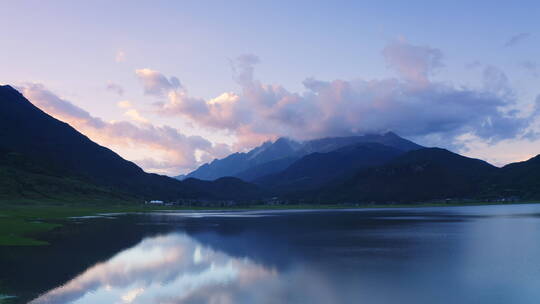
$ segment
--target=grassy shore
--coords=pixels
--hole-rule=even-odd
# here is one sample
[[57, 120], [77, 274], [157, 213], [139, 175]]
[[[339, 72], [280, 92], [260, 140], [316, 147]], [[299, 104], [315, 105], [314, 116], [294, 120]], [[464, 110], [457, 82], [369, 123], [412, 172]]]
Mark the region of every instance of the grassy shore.
[[[77, 204], [29, 203], [19, 204], [0, 202], [0, 246], [34, 246], [47, 245], [47, 242], [40, 240], [39, 236], [49, 231], [62, 226], [63, 222], [70, 217], [87, 216], [105, 213], [148, 212], [168, 210], [240, 210], [272, 210], [317, 209], [370, 208], [400, 208], [423, 207], [440, 207], [486, 205], [519, 204], [517, 203], [443, 203], [390, 205], [362, 205], [358, 206], [350, 205], [261, 205], [230, 207], [187, 207], [165, 206], [147, 206], [140, 204], [121, 202], [110, 204]], [[520, 202], [525, 203], [538, 203], [536, 202]]]
[[47, 245], [46, 242], [39, 240], [39, 235], [61, 226], [68, 217], [93, 215], [101, 213], [146, 211], [145, 208], [131, 205], [115, 205], [111, 206], [101, 205], [87, 205], [31, 204], [19, 205], [2, 203], [0, 206], [0, 246], [30, 246]]

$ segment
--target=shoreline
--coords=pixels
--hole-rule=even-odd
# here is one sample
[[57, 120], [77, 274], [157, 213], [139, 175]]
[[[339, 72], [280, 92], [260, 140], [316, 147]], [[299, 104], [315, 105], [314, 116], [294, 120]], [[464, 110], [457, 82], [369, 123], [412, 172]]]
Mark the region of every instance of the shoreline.
[[468, 203], [431, 203], [372, 205], [312, 205], [308, 204], [286, 205], [261, 205], [226, 207], [204, 207], [127, 205], [89, 205], [77, 204], [71, 205], [37, 204], [20, 205], [10, 204], [0, 204], [0, 246], [38, 246], [49, 245], [44, 241], [40, 240], [40, 236], [53, 230], [62, 227], [64, 222], [71, 218], [80, 217], [98, 216], [102, 214], [123, 213], [138, 213], [188, 211], [208, 212], [217, 211], [238, 211], [291, 210], [331, 210], [366, 209], [413, 208], [483, 206], [539, 204], [537, 200], [526, 202], [502, 202]]

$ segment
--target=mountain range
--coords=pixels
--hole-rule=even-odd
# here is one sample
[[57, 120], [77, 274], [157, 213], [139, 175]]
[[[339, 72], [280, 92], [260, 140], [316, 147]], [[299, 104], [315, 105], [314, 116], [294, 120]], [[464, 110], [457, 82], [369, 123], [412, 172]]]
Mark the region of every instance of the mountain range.
[[187, 199], [191, 201], [204, 200], [230, 200], [254, 202], [281, 200], [292, 202], [356, 202], [363, 203], [414, 202], [451, 199], [488, 200], [514, 199], [527, 200], [540, 199], [540, 156], [499, 168], [481, 160], [469, 158], [440, 148], [427, 148], [403, 138], [392, 132], [354, 136], [325, 138], [300, 142], [287, 138], [280, 138], [273, 142], [266, 142], [248, 152], [239, 152], [203, 165], [185, 176], [174, 178], [145, 172], [135, 164], [124, 159], [109, 149], [95, 143], [69, 125], [50, 116], [36, 107], [15, 89], [9, 86], [0, 86], [0, 200], [106, 201], [119, 200], [145, 200], [156, 199], [173, 201]]
[[421, 148], [421, 146], [402, 138], [391, 132], [380, 135], [373, 134], [358, 136], [326, 138], [300, 142], [285, 138], [280, 138], [273, 142], [266, 142], [248, 152], [242, 153], [234, 153], [222, 159], [217, 159], [207, 164], [203, 165], [194, 171], [186, 175], [187, 179], [190, 177], [207, 180], [213, 180], [221, 177], [230, 176], [235, 176], [243, 179], [247, 181], [252, 181], [269, 174], [276, 173], [286, 168], [296, 161], [305, 156], [315, 153], [325, 153], [334, 151], [344, 147], [362, 143], [376, 143], [404, 151], [408, 151]]

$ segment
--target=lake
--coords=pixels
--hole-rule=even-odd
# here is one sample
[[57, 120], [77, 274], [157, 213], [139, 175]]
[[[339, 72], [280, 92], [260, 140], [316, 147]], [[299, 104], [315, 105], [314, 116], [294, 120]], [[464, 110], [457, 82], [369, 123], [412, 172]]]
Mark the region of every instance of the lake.
[[417, 303], [540, 303], [540, 205], [516, 205], [389, 209], [263, 211], [227, 212], [163, 212], [151, 214], [108, 215], [104, 217], [72, 219], [69, 224], [46, 237], [51, 246], [37, 247], [0, 247], [0, 285], [16, 296], [7, 303], [150, 303]]

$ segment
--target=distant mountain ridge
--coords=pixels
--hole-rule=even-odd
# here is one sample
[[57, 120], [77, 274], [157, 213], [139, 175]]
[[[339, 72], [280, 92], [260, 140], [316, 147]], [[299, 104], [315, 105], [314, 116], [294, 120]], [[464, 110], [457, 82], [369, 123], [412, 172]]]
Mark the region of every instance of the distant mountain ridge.
[[200, 167], [192, 172], [186, 175], [186, 178], [197, 178], [203, 180], [214, 180], [223, 177], [237, 176], [237, 174], [250, 168], [267, 162], [294, 155], [297, 149], [297, 142], [285, 138], [281, 138], [273, 143], [271, 142], [266, 142], [248, 152], [240, 152], [234, 153], [222, 159], [217, 159]]
[[535, 200], [540, 199], [540, 154], [525, 161], [508, 164], [499, 170], [484, 183], [483, 194], [485, 196], [493, 196], [494, 194], [506, 197], [518, 197], [522, 199]]
[[343, 178], [363, 168], [373, 167], [382, 165], [400, 155], [406, 152], [405, 151], [392, 147], [377, 143], [367, 142], [369, 143], [359, 143], [350, 145], [324, 153], [317, 152], [308, 154], [293, 163], [284, 170], [274, 174], [271, 174], [255, 180], [256, 183], [275, 190], [281, 193], [285, 191], [301, 191], [318, 187], [337, 178]]
[[482, 190], [482, 182], [489, 178], [500, 169], [484, 161], [465, 157], [441, 148], [425, 148], [405, 153], [380, 166], [372, 167], [357, 171], [355, 175], [338, 184], [329, 185], [318, 193], [323, 199], [346, 200], [351, 200], [367, 202], [401, 202], [438, 200], [461, 198], [475, 198]]
[[222, 159], [217, 159], [209, 163], [203, 165], [186, 176], [206, 180], [213, 180], [221, 177], [232, 176], [238, 177], [248, 181], [253, 181], [261, 177], [278, 172], [285, 169], [295, 161], [306, 155], [313, 153], [321, 153], [330, 152], [351, 145], [362, 143], [376, 143], [406, 151], [422, 148], [421, 146], [398, 136], [394, 132], [389, 132], [381, 135], [375, 134], [371, 134], [359, 136], [324, 138], [303, 142], [299, 142], [286, 138], [280, 138], [274, 142], [266, 142], [246, 153], [234, 153]]
[[[350, 137], [326, 138], [299, 143], [286, 139], [277, 140], [278, 145], [266, 143], [247, 153], [251, 160], [257, 159], [257, 155], [264, 153], [266, 160], [271, 159], [273, 154], [268, 151], [286, 151], [279, 156], [289, 155], [266, 162], [262, 161], [252, 166], [242, 163], [237, 167], [248, 166], [248, 169], [234, 174], [239, 178], [256, 183], [270, 193], [287, 200], [306, 202], [386, 202], [406, 202], [457, 199], [487, 200], [540, 199], [540, 155], [527, 161], [510, 164], [502, 168], [498, 168], [484, 161], [465, 157], [441, 148], [425, 148], [390, 132], [382, 135], [369, 135]], [[232, 160], [243, 162], [242, 154], [235, 154], [235, 158], [229, 158], [213, 161], [219, 165]], [[289, 149], [279, 150], [285, 144], [289, 144]]]

